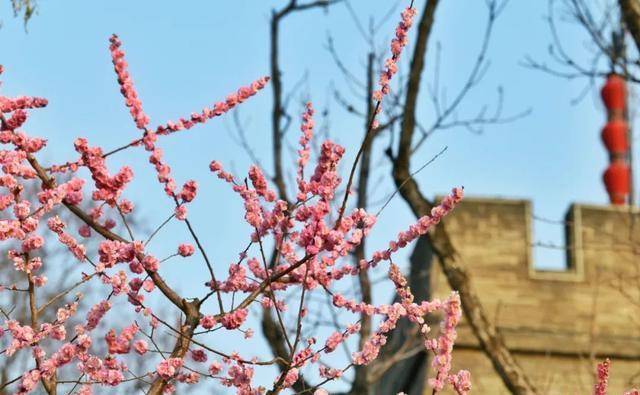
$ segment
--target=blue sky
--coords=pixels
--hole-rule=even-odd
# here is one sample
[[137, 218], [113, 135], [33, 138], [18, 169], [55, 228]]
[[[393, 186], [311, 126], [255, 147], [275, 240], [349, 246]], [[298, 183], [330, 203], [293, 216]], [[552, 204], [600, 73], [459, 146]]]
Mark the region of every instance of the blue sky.
[[[34, 113], [26, 130], [49, 139], [46, 161], [61, 162], [73, 155], [73, 138], [84, 135], [92, 143], [112, 149], [139, 136], [118, 91], [107, 48], [110, 33], [120, 34], [137, 89], [153, 125], [188, 114], [220, 99], [242, 85], [268, 73], [268, 20], [272, 8], [284, 5], [285, 1], [196, 1], [190, 2], [160, 1], [58, 2], [42, 0], [26, 34], [20, 20], [12, 18], [7, 0], [0, 5], [3, 26], [0, 32], [1, 63], [5, 66], [3, 93], [41, 95], [51, 100], [48, 109]], [[516, 114], [531, 107], [531, 115], [511, 124], [485, 127], [482, 136], [458, 129], [438, 132], [414, 158], [414, 164], [422, 164], [447, 145], [447, 153], [417, 176], [423, 190], [432, 195], [446, 193], [452, 186], [464, 185], [469, 196], [494, 196], [531, 199], [537, 216], [560, 220], [571, 202], [603, 204], [608, 201], [600, 177], [608, 162], [599, 134], [605, 118], [597, 90], [591, 92], [575, 106], [570, 103], [584, 88], [584, 81], [567, 81], [520, 66], [526, 55], [545, 61], [551, 34], [546, 23], [547, 1], [512, 1], [497, 22], [488, 53], [490, 67], [483, 82], [468, 97], [460, 108], [461, 116], [474, 113], [485, 104], [494, 104], [497, 86], [505, 89], [504, 114]], [[352, 156], [362, 135], [361, 121], [349, 115], [330, 98], [329, 85], [345, 86], [325, 46], [327, 33], [333, 36], [342, 61], [355, 73], [361, 76], [367, 50], [344, 6], [337, 5], [327, 14], [317, 10], [292, 16], [283, 24], [281, 41], [283, 78], [287, 90], [307, 72], [308, 80], [292, 102], [291, 113], [300, 113], [300, 100], [310, 97], [318, 109], [329, 108], [330, 136], [345, 145]], [[251, 162], [231, 137], [232, 117], [228, 116], [161, 141], [178, 183], [196, 177], [202, 189], [190, 214], [221, 274], [242, 248], [249, 231], [241, 220], [242, 206], [225, 185], [210, 176], [207, 166], [213, 158], [242, 175]], [[430, 44], [442, 43], [440, 82], [452, 96], [465, 80], [478, 51], [487, 13], [483, 1], [451, 1], [440, 4]], [[142, 152], [133, 150], [124, 155], [115, 155], [109, 166], [132, 165], [137, 177], [127, 196], [139, 205], [140, 216], [150, 228], [161, 222], [171, 211], [171, 204], [162, 193]], [[246, 123], [249, 142], [265, 163], [270, 164], [270, 88], [241, 106], [239, 116]], [[402, 199], [395, 199], [382, 215], [380, 228], [395, 230], [391, 233], [376, 232], [373, 239], [382, 242], [413, 221]], [[195, 263], [166, 269], [176, 286], [185, 290], [204, 276], [204, 269]], [[173, 225], [152, 243], [159, 257], [173, 250], [178, 242], [189, 240], [180, 225]], [[578, 59], [586, 59], [588, 47], [583, 34], [576, 27], [564, 27], [560, 30], [569, 51]], [[384, 14], [393, 1], [352, 0], [355, 11], [365, 19]], [[535, 222], [535, 240], [563, 244], [562, 227]], [[536, 266], [558, 268], [564, 264], [563, 254], [553, 250], [536, 250]], [[392, 18], [376, 37], [379, 48], [386, 46], [398, 18]], [[428, 124], [434, 111], [424, 94], [419, 105], [418, 118]], [[434, 50], [428, 56], [424, 90], [433, 80]], [[376, 192], [379, 199], [393, 189], [387, 182]], [[381, 175], [389, 171], [383, 155], [378, 151]], [[294, 144], [298, 136], [288, 136]]]

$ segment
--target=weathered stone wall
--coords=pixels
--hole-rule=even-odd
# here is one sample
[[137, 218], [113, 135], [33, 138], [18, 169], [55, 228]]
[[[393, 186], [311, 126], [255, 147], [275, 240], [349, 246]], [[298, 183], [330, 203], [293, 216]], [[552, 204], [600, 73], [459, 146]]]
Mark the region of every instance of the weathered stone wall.
[[[446, 221], [446, 226], [467, 269], [471, 274], [472, 282], [491, 320], [496, 323], [519, 362], [538, 384], [544, 394], [590, 394], [595, 362], [608, 355], [612, 360], [611, 394], [618, 394], [636, 374], [635, 382], [640, 381], [640, 254], [639, 216], [624, 209], [573, 204], [567, 215], [567, 271], [535, 271], [532, 260], [531, 245], [531, 207], [528, 201], [467, 198]], [[458, 347], [454, 352], [455, 369], [465, 368], [472, 371], [475, 394], [496, 394], [507, 393], [482, 352], [464, 319], [459, 329]], [[432, 284], [435, 296], [446, 296], [450, 290], [436, 263]]]

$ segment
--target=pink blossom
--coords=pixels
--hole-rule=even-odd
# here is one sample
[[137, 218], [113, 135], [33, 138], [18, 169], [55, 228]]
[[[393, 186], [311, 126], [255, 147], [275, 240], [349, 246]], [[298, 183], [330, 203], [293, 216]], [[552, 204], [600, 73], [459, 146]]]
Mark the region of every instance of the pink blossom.
[[251, 389], [251, 380], [253, 376], [254, 372], [253, 368], [246, 366], [242, 364], [232, 365], [228, 370], [228, 377], [223, 380], [222, 383], [227, 386], [233, 386], [237, 388], [241, 394], [247, 393], [248, 394]]
[[465, 370], [461, 370], [455, 375], [450, 375], [449, 380], [456, 392], [460, 395], [467, 395], [471, 390], [471, 375], [469, 371]]
[[48, 280], [49, 279], [45, 276], [33, 276], [33, 282], [36, 287], [41, 287], [45, 285]]
[[342, 376], [342, 370], [328, 367], [324, 366], [320, 366], [319, 369], [319, 373], [321, 377], [329, 379], [333, 379], [338, 378]]
[[607, 391], [609, 375], [610, 361], [611, 360], [607, 359], [599, 364], [597, 368], [597, 382], [594, 388], [594, 395], [607, 395]]
[[185, 205], [183, 204], [182, 204], [175, 209], [175, 215], [178, 220], [185, 220], [187, 216], [187, 209]]
[[434, 207], [431, 211], [431, 215], [424, 216], [419, 219], [417, 223], [409, 227], [407, 231], [399, 232], [397, 240], [391, 240], [388, 250], [378, 251], [373, 254], [372, 262], [374, 265], [383, 260], [388, 260], [393, 252], [400, 248], [403, 248], [411, 242], [425, 234], [440, 222], [444, 216], [451, 212], [462, 199], [463, 195], [463, 188], [454, 188], [451, 193], [444, 198], [438, 206]]
[[5, 113], [10, 113], [19, 110], [40, 108], [44, 107], [48, 104], [47, 100], [43, 98], [22, 96], [12, 99], [0, 96], [0, 112]]
[[191, 358], [196, 362], [206, 362], [207, 359], [207, 355], [203, 349], [196, 349], [191, 351]]
[[189, 180], [191, 181], [186, 182], [183, 187], [181, 193], [180, 191], [179, 197], [185, 202], [190, 202], [195, 198], [197, 191], [197, 182], [193, 180]]
[[246, 280], [246, 271], [245, 267], [239, 264], [233, 264], [229, 266], [229, 276], [226, 281], [223, 282], [218, 285], [218, 288], [226, 292], [245, 290], [250, 290]]
[[125, 199], [121, 199], [119, 202], [118, 206], [119, 206], [121, 212], [126, 215], [126, 214], [130, 214], [134, 209], [134, 204], [131, 202]]
[[113, 267], [116, 263], [131, 262], [136, 258], [136, 254], [141, 252], [139, 242], [130, 243], [107, 240], [100, 243], [98, 251], [100, 262], [107, 268]]
[[184, 243], [185, 244], [180, 244], [178, 248], [178, 254], [183, 257], [187, 257], [193, 255], [195, 251], [195, 249], [193, 245]]
[[433, 342], [428, 342], [425, 344], [426, 348], [432, 350], [435, 355], [432, 361], [432, 366], [436, 372], [436, 379], [430, 379], [429, 383], [436, 391], [440, 391], [444, 386], [445, 381], [449, 376], [451, 365], [453, 346], [455, 340], [457, 336], [456, 327], [460, 320], [461, 316], [461, 303], [458, 295], [455, 291], [444, 305], [444, 317], [441, 323], [441, 333], [437, 340]]
[[124, 57], [125, 55], [121, 48], [122, 44], [117, 35], [113, 34], [110, 39], [110, 51], [115, 72], [118, 78], [118, 82], [120, 86], [120, 90], [125, 99], [125, 102], [138, 128], [144, 130], [149, 123], [149, 119], [144, 112], [142, 108], [142, 104], [133, 85], [133, 82], [127, 69], [127, 63]]
[[269, 80], [269, 77], [262, 77], [248, 86], [240, 88], [236, 93], [229, 95], [225, 101], [217, 102], [210, 108], [205, 108], [199, 113], [193, 113], [187, 118], [181, 118], [175, 122], [169, 122], [165, 125], [157, 127], [156, 134], [165, 135], [185, 129], [189, 129], [199, 123], [204, 123], [211, 119], [222, 115], [230, 110], [238, 104], [243, 102], [255, 94], [260, 90], [264, 88]]
[[142, 287], [146, 292], [151, 292], [153, 291], [155, 287], [155, 283], [150, 279], [148, 279], [143, 282]]
[[92, 237], [91, 236], [91, 228], [87, 225], [82, 225], [78, 230], [78, 234], [83, 237], [86, 238]]
[[248, 309], [238, 309], [226, 314], [222, 317], [220, 321], [223, 326], [228, 329], [235, 329], [239, 327], [243, 324], [247, 317], [248, 313]]
[[208, 370], [211, 375], [216, 375], [220, 373], [222, 369], [222, 367], [221, 365], [217, 360], [210, 365]]
[[336, 189], [340, 183], [341, 179], [336, 171], [337, 164], [344, 153], [344, 148], [327, 139], [322, 145], [321, 150], [321, 154], [314, 172], [309, 182], [308, 187], [310, 192], [319, 196], [326, 201], [332, 200]]
[[74, 143], [76, 151], [81, 154], [83, 164], [88, 168], [95, 183], [96, 189], [93, 193], [93, 199], [105, 201], [112, 206], [116, 204], [116, 201], [126, 186], [133, 178], [133, 172], [131, 168], [127, 166], [122, 167], [115, 176], [111, 176], [106, 166], [102, 150], [96, 147], [90, 147], [86, 139], [82, 138], [78, 138]]
[[338, 332], [334, 332], [327, 340], [325, 344], [325, 352], [329, 353], [333, 351], [344, 339], [342, 333]]
[[183, 360], [179, 358], [170, 358], [160, 362], [157, 366], [156, 371], [160, 377], [165, 378], [163, 379], [168, 379], [175, 375], [179, 370], [182, 366]]
[[269, 188], [265, 177], [260, 168], [254, 165], [252, 165], [249, 170], [249, 177], [256, 192], [260, 196], [264, 198], [267, 202], [271, 202], [275, 200], [276, 196], [275, 192]]
[[300, 201], [305, 200], [307, 192], [307, 187], [304, 178], [304, 169], [310, 158], [310, 142], [313, 137], [313, 133], [314, 123], [313, 118], [314, 110], [312, 105], [309, 101], [306, 105], [305, 111], [302, 117], [303, 121], [301, 127], [301, 131], [302, 133], [299, 140], [300, 150], [298, 150], [297, 171], [298, 197]]
[[117, 337], [114, 329], [110, 330], [105, 337], [106, 342], [108, 346], [109, 352], [111, 354], [125, 354], [129, 352], [130, 348], [130, 344], [134, 336], [137, 332], [139, 328], [136, 324], [132, 324], [124, 329]]
[[[391, 50], [392, 56], [385, 61], [385, 68], [380, 77], [379, 83], [380, 89], [373, 93], [373, 100], [377, 101], [378, 103], [376, 107], [376, 115], [381, 112], [381, 102], [384, 96], [390, 92], [390, 87], [389, 82], [397, 72], [398, 68], [397, 64], [403, 49], [408, 44], [408, 32], [413, 23], [413, 19], [416, 14], [416, 10], [413, 8], [406, 8], [401, 15], [401, 21], [396, 29], [396, 36], [391, 43]], [[378, 126], [378, 122], [374, 119], [372, 126], [375, 130]]]
[[298, 379], [299, 373], [297, 368], [290, 368], [292, 369], [288, 370], [282, 383], [283, 388], [288, 388], [292, 386]]
[[111, 303], [107, 301], [101, 301], [92, 307], [87, 315], [86, 330], [90, 331], [96, 328], [102, 318], [111, 307]]
[[22, 251], [27, 252], [41, 248], [44, 244], [44, 240], [41, 236], [37, 235], [30, 235], [22, 244]]
[[137, 340], [133, 343], [133, 347], [136, 352], [140, 355], [144, 355], [148, 350], [148, 345], [146, 341], [144, 340]]
[[[163, 158], [163, 151], [159, 148], [155, 146], [155, 142], [156, 136], [154, 132], [147, 132], [143, 140], [145, 145], [145, 149], [151, 152], [149, 159], [149, 163], [153, 164], [156, 172], [158, 181], [164, 185], [164, 190], [167, 195], [172, 198], [175, 198], [175, 182], [171, 175], [171, 167], [167, 164], [165, 162]], [[190, 186], [194, 189], [190, 193], [188, 189], [186, 190], [187, 197], [195, 197], [195, 186]], [[192, 192], [193, 196], [190, 196]]]
[[24, 373], [21, 380], [20, 385], [18, 389], [18, 394], [26, 394], [34, 390], [39, 383], [41, 377], [40, 370], [34, 369]]
[[203, 328], [208, 329], [210, 329], [214, 327], [216, 323], [216, 319], [212, 316], [210, 315], [206, 315], [200, 319], [200, 324]]
[[198, 383], [200, 378], [200, 374], [196, 372], [191, 372], [187, 373], [183, 373], [179, 374], [176, 378], [177, 381], [182, 382], [188, 384], [193, 384]]
[[84, 246], [80, 244], [68, 233], [64, 231], [65, 225], [62, 221], [58, 216], [53, 216], [55, 217], [50, 218], [47, 223], [49, 228], [58, 235], [58, 238], [61, 243], [67, 246], [67, 247], [77, 259], [81, 262], [85, 260], [85, 256], [86, 250]]
[[148, 256], [145, 256], [142, 262], [142, 263], [144, 267], [147, 271], [154, 272], [158, 270], [159, 268], [159, 260], [151, 255], [146, 255]]

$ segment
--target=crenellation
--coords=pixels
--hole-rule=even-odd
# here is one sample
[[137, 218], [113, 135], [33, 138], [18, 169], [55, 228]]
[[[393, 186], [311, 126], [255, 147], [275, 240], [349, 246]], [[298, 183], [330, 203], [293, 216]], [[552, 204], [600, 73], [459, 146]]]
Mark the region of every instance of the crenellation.
[[[489, 317], [497, 326], [518, 361], [547, 394], [589, 393], [593, 382], [593, 370], [597, 358], [612, 357], [614, 372], [611, 382], [611, 393], [619, 393], [630, 384], [628, 380], [640, 371], [640, 319], [632, 319], [640, 314], [640, 262], [637, 258], [640, 251], [640, 232], [636, 231], [640, 218], [637, 210], [631, 211], [627, 208], [574, 204], [567, 210], [566, 223], [567, 269], [559, 271], [536, 271], [532, 256], [531, 203], [525, 200], [467, 198], [446, 220], [446, 225], [454, 245], [471, 275], [472, 285], [477, 292]], [[470, 368], [474, 377], [475, 394], [502, 394], [507, 393], [463, 318], [454, 354], [455, 368]], [[432, 289], [435, 296], [445, 296], [450, 290], [437, 264], [433, 266]], [[633, 279], [635, 287], [629, 286], [628, 279]]]

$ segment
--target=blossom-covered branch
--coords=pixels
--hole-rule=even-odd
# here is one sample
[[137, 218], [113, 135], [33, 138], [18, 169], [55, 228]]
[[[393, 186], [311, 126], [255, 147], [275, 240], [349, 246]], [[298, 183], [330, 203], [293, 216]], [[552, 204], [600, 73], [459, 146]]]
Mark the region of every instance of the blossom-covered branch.
[[[398, 267], [391, 262], [394, 254], [431, 229], [462, 200], [462, 188], [455, 188], [435, 209], [389, 243], [388, 247], [355, 264], [348, 258], [374, 227], [377, 218], [359, 207], [346, 214], [344, 205], [336, 210], [333, 204], [342, 180], [338, 170], [346, 149], [333, 141], [324, 140], [312, 171], [304, 171], [311, 160], [310, 142], [313, 138], [313, 108], [309, 103], [304, 112], [296, 174], [298, 191], [294, 203], [279, 198], [259, 166], [251, 166], [243, 182], [214, 160], [209, 169], [232, 188], [244, 205], [248, 247], [240, 248], [237, 261], [216, 272], [228, 274], [218, 279], [196, 232], [188, 221], [187, 205], [196, 204], [197, 192], [207, 181], [186, 180], [179, 189], [161, 150], [156, 146], [156, 137], [192, 127], [229, 111], [263, 89], [269, 78], [262, 78], [199, 113], [151, 129], [129, 72], [119, 37], [112, 35], [109, 45], [124, 101], [143, 136], [125, 147], [143, 146], [174, 214], [144, 240], [135, 238], [129, 228], [129, 238], [118, 235], [114, 229], [136, 211], [136, 205], [125, 197], [136, 180], [132, 168], [126, 165], [113, 172], [108, 166], [110, 154], [81, 136], [72, 143], [78, 156], [59, 166], [44, 167], [38, 158], [47, 140], [29, 135], [23, 129], [30, 111], [46, 106], [46, 100], [33, 97], [0, 97], [0, 128], [1, 200], [0, 240], [7, 242], [7, 253], [16, 270], [23, 273], [31, 310], [26, 320], [7, 317], [1, 326], [8, 344], [1, 353], [9, 362], [16, 353], [30, 353], [33, 363], [14, 384], [18, 395], [33, 392], [39, 384], [51, 395], [63, 388], [85, 395], [92, 393], [96, 387], [121, 388], [132, 380], [146, 386], [149, 394], [172, 393], [178, 385], [195, 385], [206, 378], [242, 394], [278, 393], [293, 386], [305, 373], [322, 377], [315, 391], [323, 394], [322, 385], [341, 376], [350, 366], [371, 364], [402, 317], [420, 326], [426, 350], [433, 352], [436, 377], [432, 384], [436, 392], [448, 384], [460, 395], [469, 392], [469, 372], [451, 373], [451, 356], [456, 326], [460, 319], [460, 299], [454, 292], [447, 300], [416, 303]], [[270, 361], [217, 348], [218, 339], [240, 333], [248, 340], [253, 336], [249, 314], [254, 308], [276, 313], [289, 348], [289, 355]], [[99, 301], [86, 302], [78, 295], [69, 301], [67, 291], [39, 306], [39, 289], [47, 286], [46, 273], [55, 273], [55, 265], [40, 258], [42, 248], [49, 243], [60, 243], [73, 260], [61, 259], [62, 264], [75, 264], [81, 273], [78, 287], [97, 277]], [[380, 264], [389, 261], [389, 277], [402, 301], [391, 304], [362, 303], [340, 291], [351, 278]], [[161, 273], [167, 260], [191, 257], [202, 259], [212, 277], [198, 286], [189, 286], [190, 299], [168, 283]], [[313, 295], [329, 296], [336, 311], [354, 320], [329, 335], [306, 333], [308, 302]], [[321, 362], [360, 330], [360, 314], [378, 318], [379, 326], [341, 369]], [[169, 221], [183, 221], [196, 246], [175, 239], [174, 253], [162, 260], [147, 243]], [[392, 56], [387, 75], [390, 79], [416, 10], [406, 9], [392, 45]], [[277, 363], [286, 368], [269, 382], [256, 383], [255, 369]], [[51, 322], [40, 319], [39, 309], [58, 300], [65, 302]], [[175, 325], [153, 306], [163, 303], [181, 311], [181, 321]], [[443, 316], [441, 330], [432, 338], [425, 316], [440, 312]], [[68, 209], [78, 221], [66, 221], [52, 212], [57, 208]], [[39, 186], [38, 200], [31, 200], [22, 192], [31, 184]], [[275, 259], [267, 265], [263, 245], [276, 245]], [[158, 347], [159, 336], [174, 342], [169, 352]], [[92, 249], [81, 238], [99, 240], [98, 248]], [[68, 319], [80, 316], [82, 323], [71, 327]], [[295, 305], [293, 316], [285, 314], [289, 305]], [[133, 363], [141, 367], [134, 375], [130, 370]], [[209, 297], [216, 294], [218, 303], [208, 303]], [[66, 172], [70, 178], [63, 180], [59, 173]], [[299, 295], [298, 301], [291, 302], [292, 295]], [[80, 238], [71, 233], [77, 227]]]

